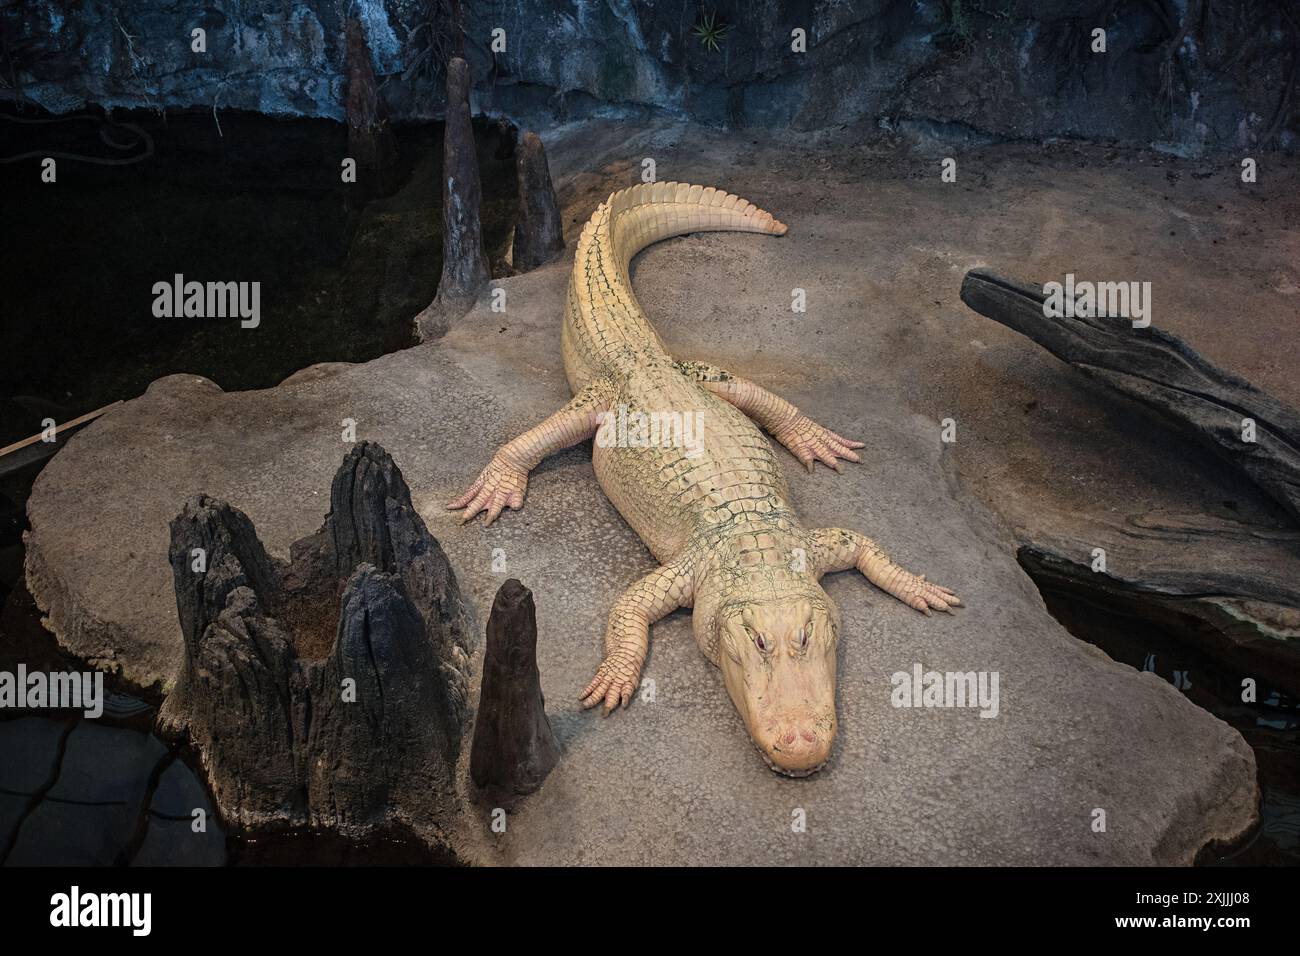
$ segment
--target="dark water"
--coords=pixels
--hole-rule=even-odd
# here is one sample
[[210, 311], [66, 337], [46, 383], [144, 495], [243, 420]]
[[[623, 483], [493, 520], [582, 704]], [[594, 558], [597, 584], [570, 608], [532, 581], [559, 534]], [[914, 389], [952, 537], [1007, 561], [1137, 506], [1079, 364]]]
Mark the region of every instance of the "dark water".
[[332, 833], [307, 830], [249, 831], [223, 826], [191, 754], [166, 744], [148, 730], [156, 710], [129, 696], [110, 697], [109, 708], [125, 712], [142, 707], [134, 718], [107, 713], [99, 718], [23, 716], [0, 719], [0, 865], [25, 866], [80, 865], [94, 866], [395, 865], [456, 865], [453, 855], [428, 849], [412, 835], [395, 830], [364, 841], [350, 840]]
[[[211, 799], [193, 770], [154, 735], [107, 715], [96, 720], [34, 716], [0, 720], [0, 754], [5, 766], [0, 772], [0, 859], [7, 865], [220, 865], [227, 861], [226, 834], [216, 818]], [[130, 708], [140, 705], [134, 699], [119, 697], [109, 701], [112, 707]]]
[[[90, 720], [80, 713], [0, 711], [0, 865], [127, 865], [131, 866], [310, 865], [456, 865], [450, 854], [429, 849], [413, 836], [395, 829], [361, 842], [313, 830], [248, 831], [221, 823], [196, 758], [187, 748], [166, 742], [152, 732], [157, 706], [109, 677], [104, 715]], [[64, 652], [40, 623], [39, 613], [21, 581], [15, 584], [0, 616], [0, 670], [13, 672], [21, 661], [32, 671], [82, 671], [84, 666]]]
[[[7, 717], [0, 722], [0, 865], [176, 866], [267, 865], [455, 865], [454, 856], [429, 850], [415, 836], [395, 830], [361, 842], [327, 832], [296, 830], [254, 832], [228, 828], [221, 823], [192, 756], [181, 748], [170, 747], [147, 729], [156, 712], [136, 698], [118, 694], [110, 699], [105, 716], [91, 720], [72, 715]], [[113, 715], [112, 710], [127, 712], [141, 707], [134, 719]]]
[[[328, 361], [361, 362], [413, 344], [412, 318], [433, 299], [441, 266], [441, 125], [398, 126], [398, 167], [385, 175], [360, 170], [357, 184], [342, 183], [340, 161], [348, 153], [345, 127], [323, 120], [276, 120], [252, 114], [221, 113], [220, 133], [211, 113], [119, 114], [117, 119], [147, 133], [146, 141], [126, 127], [86, 119], [47, 124], [18, 123], [0, 111], [0, 158], [43, 150], [113, 158], [142, 154], [151, 141], [154, 154], [137, 163], [111, 167], [60, 159], [55, 183], [42, 183], [37, 159], [0, 165], [0, 189], [4, 194], [5, 280], [0, 286], [0, 312], [6, 356], [0, 367], [0, 446], [39, 432], [46, 413], [61, 422], [120, 398], [134, 397], [162, 375], [186, 371], [210, 378], [227, 391], [269, 387], [308, 365]], [[153, 285], [180, 273], [188, 280], [260, 282], [260, 326], [242, 329], [238, 318], [156, 318]], [[514, 163], [497, 125], [476, 127], [484, 196], [484, 241], [489, 253], [504, 246], [514, 218]], [[99, 137], [142, 144], [119, 152]]]

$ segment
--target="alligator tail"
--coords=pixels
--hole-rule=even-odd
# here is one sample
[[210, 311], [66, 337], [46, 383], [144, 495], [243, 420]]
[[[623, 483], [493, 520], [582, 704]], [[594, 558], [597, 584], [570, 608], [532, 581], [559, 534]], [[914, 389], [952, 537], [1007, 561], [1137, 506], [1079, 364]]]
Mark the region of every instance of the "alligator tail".
[[632, 294], [628, 266], [638, 252], [657, 241], [691, 232], [714, 231], [756, 232], [779, 236], [785, 234], [788, 226], [746, 200], [712, 187], [669, 182], [638, 185], [615, 193], [597, 208], [579, 236], [568, 292], [562, 338], [567, 375], [575, 394], [598, 374], [598, 367], [613, 354], [613, 343], [651, 342], [661, 349], [665, 348]]
[[716, 188], [673, 182], [638, 185], [613, 194], [587, 225], [579, 242], [579, 249], [601, 233], [607, 234], [623, 271], [638, 252], [657, 241], [692, 232], [713, 231], [756, 232], [779, 236], [785, 234], [787, 226], [745, 199]]

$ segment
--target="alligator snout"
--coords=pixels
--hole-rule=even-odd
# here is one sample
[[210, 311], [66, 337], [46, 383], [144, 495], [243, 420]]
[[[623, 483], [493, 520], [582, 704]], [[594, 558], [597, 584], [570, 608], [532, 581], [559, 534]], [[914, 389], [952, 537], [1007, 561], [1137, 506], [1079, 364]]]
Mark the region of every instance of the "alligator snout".
[[832, 741], [831, 736], [818, 734], [813, 723], [804, 724], [794, 723], [786, 725], [775, 733], [769, 742], [765, 743], [756, 740], [759, 749], [771, 769], [779, 773], [791, 776], [805, 776], [819, 770], [828, 758]]

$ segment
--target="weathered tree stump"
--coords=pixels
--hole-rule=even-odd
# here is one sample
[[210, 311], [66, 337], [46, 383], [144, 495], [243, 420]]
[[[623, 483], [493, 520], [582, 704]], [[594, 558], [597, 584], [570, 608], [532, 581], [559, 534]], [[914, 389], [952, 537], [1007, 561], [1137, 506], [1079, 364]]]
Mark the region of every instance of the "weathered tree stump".
[[536, 662], [536, 617], [532, 593], [516, 579], [507, 580], [498, 591], [488, 622], [484, 667], [471, 754], [471, 777], [477, 786], [519, 796], [536, 791], [559, 759], [559, 748], [547, 717]]
[[363, 442], [350, 449], [332, 484], [330, 512], [319, 532], [294, 544], [288, 565], [268, 557], [247, 517], [226, 503], [201, 496], [190, 500], [172, 525], [171, 561], [186, 655], [177, 682], [160, 715], [160, 729], [188, 736], [198, 750], [223, 816], [248, 826], [275, 823], [328, 827], [354, 835], [394, 820], [436, 834], [438, 818], [454, 804], [453, 776], [465, 725], [469, 643], [474, 629], [446, 557], [411, 506], [409, 490], [392, 459], [378, 445]]
[[447, 64], [447, 103], [444, 134], [442, 179], [443, 195], [443, 260], [441, 276], [434, 302], [417, 317], [417, 327], [422, 337], [429, 338], [443, 334], [450, 319], [464, 314], [491, 277], [483, 249], [480, 216], [482, 194], [469, 104], [470, 74], [466, 61], [454, 56]]
[[345, 25], [346, 43], [347, 89], [345, 107], [348, 129], [348, 152], [360, 168], [379, 170], [390, 168], [396, 162], [396, 145], [394, 135], [382, 111], [370, 50], [361, 23], [354, 18], [349, 18]]
[[563, 252], [564, 246], [560, 214], [543, 145], [538, 135], [530, 130], [522, 134], [516, 149], [516, 168], [519, 204], [519, 219], [515, 227], [512, 257], [513, 268], [519, 272], [526, 272], [554, 259]]

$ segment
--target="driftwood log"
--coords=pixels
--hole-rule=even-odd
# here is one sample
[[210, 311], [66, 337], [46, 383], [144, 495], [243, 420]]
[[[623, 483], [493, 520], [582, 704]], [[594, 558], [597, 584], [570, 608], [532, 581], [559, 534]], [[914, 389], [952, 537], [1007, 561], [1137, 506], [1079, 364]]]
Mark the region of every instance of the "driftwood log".
[[559, 748], [547, 717], [536, 661], [537, 628], [535, 606], [531, 592], [516, 579], [509, 579], [499, 588], [489, 617], [482, 682], [471, 752], [471, 777], [477, 786], [520, 796], [536, 791], [559, 760]]
[[474, 629], [446, 557], [411, 506], [409, 491], [392, 459], [376, 444], [362, 443], [350, 449], [331, 486], [331, 509], [320, 532], [293, 545], [289, 564], [269, 557], [248, 517], [227, 503], [200, 495], [190, 500], [172, 525], [170, 554], [185, 655], [177, 683], [160, 712], [160, 729], [188, 737], [198, 751], [223, 817], [245, 825], [287, 824], [327, 827], [355, 836], [396, 820], [425, 833], [438, 833], [438, 819], [454, 805], [454, 773], [467, 716], [468, 652]]
[[[1161, 512], [1117, 516], [1105, 513], [1056, 513], [1031, 534], [1021, 530], [1020, 561], [1041, 585], [1165, 625], [1177, 622], [1176, 631], [1248, 674], [1250, 662], [1264, 663], [1287, 691], [1300, 694], [1300, 530], [1242, 522], [1216, 515]], [[1153, 327], [1135, 329], [1130, 320], [1114, 317], [1058, 318], [1044, 315], [1042, 290], [983, 270], [972, 270], [963, 281], [961, 297], [970, 308], [1026, 336], [1082, 372], [1155, 412], [1166, 422], [1233, 465], [1288, 513], [1300, 519], [1300, 413], [1243, 380], [1210, 364], [1179, 338]], [[1256, 442], [1242, 441], [1242, 422], [1248, 418], [1256, 423]], [[1094, 571], [1094, 548], [1105, 552], [1105, 573]]]
[[[1198, 440], [1243, 472], [1300, 522], [1300, 413], [1237, 376], [1213, 366], [1177, 337], [1154, 327], [1135, 329], [1129, 320], [1115, 317], [1051, 318], [1044, 315], [1045, 294], [1040, 289], [981, 270], [971, 270], [962, 281], [961, 298], [972, 309], [1030, 338], [1059, 358], [1111, 388], [1159, 412], [1172, 425]], [[1243, 424], [1248, 418], [1254, 422], [1255, 441], [1243, 441]]]
[[527, 131], [520, 136], [515, 155], [519, 208], [519, 219], [515, 228], [512, 255], [512, 266], [518, 272], [527, 272], [554, 259], [563, 252], [564, 246], [560, 213], [543, 145], [540, 138], [535, 132]]

